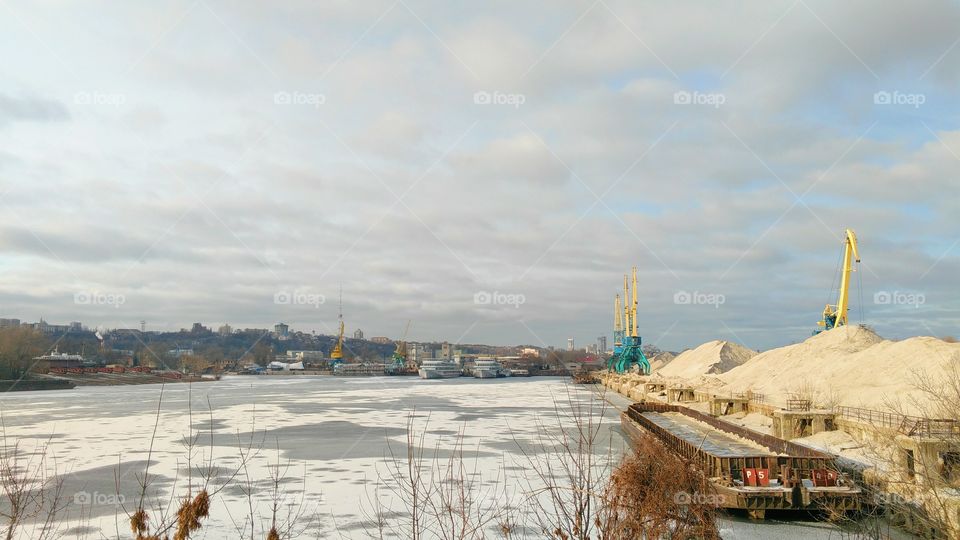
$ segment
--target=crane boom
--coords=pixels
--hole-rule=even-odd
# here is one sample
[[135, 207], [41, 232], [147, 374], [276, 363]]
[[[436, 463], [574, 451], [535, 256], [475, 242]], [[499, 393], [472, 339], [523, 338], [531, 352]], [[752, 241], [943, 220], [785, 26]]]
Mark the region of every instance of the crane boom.
[[623, 327], [622, 316], [620, 308], [620, 297], [618, 293], [615, 298], [614, 315], [614, 325], [615, 341], [619, 342], [617, 334], [623, 331]]
[[624, 274], [623, 284], [624, 290], [623, 304], [624, 316], [624, 331], [626, 335], [629, 335], [629, 329], [632, 328], [631, 315], [631, 310], [628, 304], [629, 294], [628, 276]]
[[852, 257], [859, 263], [860, 259], [857, 246], [857, 240], [855, 234], [851, 229], [847, 229], [846, 233], [844, 253], [844, 267], [841, 282], [840, 293], [837, 306], [837, 312], [838, 324], [846, 325], [848, 319], [850, 274], [855, 270], [852, 264]]
[[624, 330], [621, 307], [620, 304], [620, 296], [618, 293], [615, 298], [614, 315], [614, 351], [618, 353], [623, 343]]
[[631, 332], [631, 337], [636, 338], [639, 336], [638, 332], [637, 309], [638, 305], [637, 290], [637, 267], [632, 267], [632, 298], [631, 319], [632, 323]]
[[345, 330], [342, 311], [342, 286], [339, 293], [339, 303], [338, 314], [339, 330], [338, 339], [332, 352], [331, 353], [331, 359], [336, 363], [342, 361], [343, 357], [344, 331]]

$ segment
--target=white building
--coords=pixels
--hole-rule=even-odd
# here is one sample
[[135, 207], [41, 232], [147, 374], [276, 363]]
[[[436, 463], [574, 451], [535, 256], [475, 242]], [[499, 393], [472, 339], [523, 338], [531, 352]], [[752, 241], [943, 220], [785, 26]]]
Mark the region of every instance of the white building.
[[325, 357], [323, 351], [309, 350], [291, 350], [286, 352], [286, 357], [288, 360], [301, 362], [322, 361]]

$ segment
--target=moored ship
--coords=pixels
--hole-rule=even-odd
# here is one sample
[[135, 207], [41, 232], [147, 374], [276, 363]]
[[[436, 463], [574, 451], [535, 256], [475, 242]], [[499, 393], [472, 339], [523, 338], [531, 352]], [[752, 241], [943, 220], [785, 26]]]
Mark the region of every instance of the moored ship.
[[422, 379], [435, 379], [461, 377], [463, 371], [456, 362], [449, 360], [424, 360], [419, 369], [419, 374]]
[[502, 376], [502, 367], [500, 363], [492, 359], [482, 359], [476, 361], [473, 372], [475, 378], [485, 379], [486, 378], [496, 378]]

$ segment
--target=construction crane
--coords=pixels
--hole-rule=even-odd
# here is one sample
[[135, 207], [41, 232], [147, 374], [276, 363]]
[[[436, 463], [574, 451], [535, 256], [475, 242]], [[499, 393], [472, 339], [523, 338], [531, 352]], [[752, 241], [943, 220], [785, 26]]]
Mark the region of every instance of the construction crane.
[[339, 301], [338, 314], [339, 330], [338, 339], [331, 354], [331, 367], [335, 367], [343, 363], [344, 330], [345, 330], [342, 311], [342, 286], [339, 292]]
[[637, 313], [638, 302], [637, 291], [637, 267], [632, 267], [632, 302], [628, 307], [627, 302], [631, 292], [627, 282], [627, 276], [624, 276], [624, 318], [625, 326], [623, 330], [622, 344], [619, 354], [615, 354], [611, 357], [610, 364], [611, 370], [621, 373], [627, 372], [636, 364], [641, 375], [649, 375], [651, 370], [649, 362], [642, 351], [642, 339], [639, 335]]
[[628, 289], [628, 277], [625, 273], [623, 282], [624, 292], [622, 310], [621, 312], [620, 294], [616, 294], [615, 301], [614, 334], [614, 348], [613, 353], [608, 362], [608, 370], [612, 371], [615, 370], [620, 358], [627, 333], [626, 329], [629, 327], [630, 313], [627, 303], [629, 294]]
[[857, 238], [853, 230], [845, 229], [845, 235], [841, 274], [838, 299], [835, 305], [827, 304], [822, 315], [822, 320], [817, 323], [819, 327], [814, 334], [840, 326], [848, 325], [849, 292], [851, 272], [855, 272], [856, 268], [853, 264], [854, 260], [858, 265], [861, 261], [858, 251]]
[[406, 339], [412, 321], [408, 320], [404, 331], [401, 338], [397, 341], [396, 348], [393, 354], [393, 364], [391, 367], [391, 371], [395, 373], [399, 373], [403, 371], [407, 368], [407, 346]]
[[613, 331], [614, 343], [613, 354], [618, 355], [622, 349], [624, 334], [624, 328], [619, 294], [617, 294], [615, 298], [614, 317], [614, 333]]

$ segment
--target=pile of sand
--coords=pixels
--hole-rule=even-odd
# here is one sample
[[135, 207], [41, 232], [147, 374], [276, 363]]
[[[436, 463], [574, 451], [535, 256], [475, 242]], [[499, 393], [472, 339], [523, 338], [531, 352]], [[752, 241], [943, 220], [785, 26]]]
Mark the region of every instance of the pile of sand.
[[720, 417], [721, 419], [733, 424], [747, 428], [768, 435], [772, 434], [773, 419], [760, 413], [752, 413], [746, 414], [742, 412]]
[[655, 372], [661, 369], [677, 357], [675, 354], [667, 351], [662, 351], [652, 356], [648, 359], [651, 367], [651, 372]]
[[745, 363], [758, 353], [737, 344], [725, 341], [711, 341], [691, 350], [686, 350], [656, 372], [660, 375], [669, 378], [694, 379], [704, 375], [725, 373], [732, 369]]
[[856, 440], [846, 432], [840, 431], [825, 431], [803, 438], [793, 439], [791, 442], [839, 456], [843, 464], [857, 468], [865, 468], [876, 462], [877, 453]]
[[797, 393], [812, 399], [821, 406], [842, 405], [888, 410], [894, 405], [909, 414], [936, 416], [936, 399], [917, 390], [917, 377], [928, 377], [941, 382], [947, 378], [947, 370], [960, 364], [960, 344], [947, 342], [931, 337], [916, 337], [900, 341], [884, 340], [870, 330], [857, 326], [846, 326], [818, 334], [801, 343], [770, 350], [755, 356], [742, 365], [718, 376], [731, 391], [738, 392], [749, 390], [762, 393], [775, 400], [785, 399], [788, 394]]

